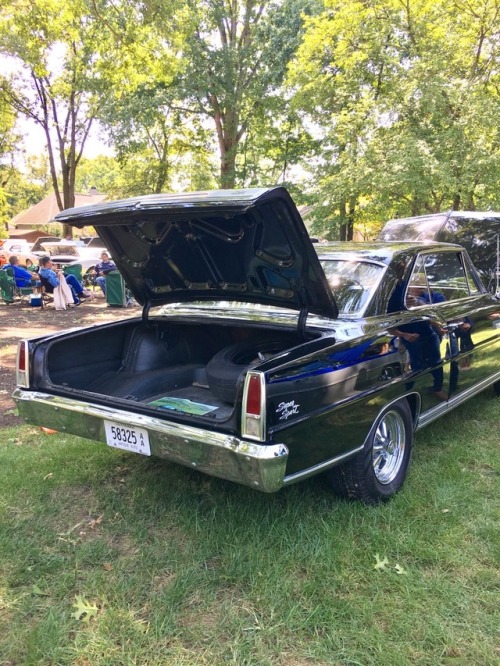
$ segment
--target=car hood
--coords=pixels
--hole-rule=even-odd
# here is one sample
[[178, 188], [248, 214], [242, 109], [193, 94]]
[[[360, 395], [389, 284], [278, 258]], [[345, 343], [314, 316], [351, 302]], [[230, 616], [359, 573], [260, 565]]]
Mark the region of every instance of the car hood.
[[59, 242], [55, 243], [46, 242], [42, 244], [41, 249], [42, 252], [50, 256], [71, 256], [75, 258], [78, 257], [78, 251], [75, 245], [73, 244]]
[[160, 305], [169, 303], [214, 300], [252, 302], [304, 310], [331, 317], [338, 316], [335, 302], [304, 224], [287, 190], [278, 186], [271, 188], [198, 192], [167, 195], [153, 195], [65, 210], [54, 219], [78, 227], [93, 226], [104, 242], [135, 298], [143, 305]]

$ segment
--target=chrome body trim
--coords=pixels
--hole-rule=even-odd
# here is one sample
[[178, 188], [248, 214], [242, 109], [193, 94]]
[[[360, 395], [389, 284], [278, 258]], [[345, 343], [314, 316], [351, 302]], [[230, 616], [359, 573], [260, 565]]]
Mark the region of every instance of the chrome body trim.
[[327, 470], [351, 458], [362, 451], [376, 424], [382, 413], [388, 411], [392, 405], [400, 402], [411, 395], [416, 398], [416, 412], [414, 416], [414, 425], [417, 430], [427, 425], [438, 418], [444, 413], [450, 411], [475, 395], [481, 392], [497, 381], [500, 381], [500, 371], [494, 377], [484, 381], [473, 389], [466, 391], [450, 401], [428, 411], [424, 415], [420, 414], [421, 404], [420, 396], [418, 392], [411, 392], [405, 395], [398, 397], [384, 405], [376, 419], [364, 443], [358, 447], [338, 456], [302, 471], [286, 476], [285, 476], [283, 485], [287, 486]]
[[[163, 319], [186, 320], [192, 322], [204, 322], [208, 320], [227, 321], [232, 323], [256, 326], [263, 324], [270, 327], [282, 327], [296, 330], [298, 323], [298, 313], [289, 309], [269, 306], [263, 307], [258, 304], [235, 303], [227, 301], [214, 301], [207, 303], [197, 303], [193, 304], [175, 303], [157, 307], [149, 315], [150, 320]], [[342, 314], [335, 320], [313, 314], [308, 314], [307, 321], [307, 328], [317, 329], [329, 333], [335, 333], [336, 338], [350, 340], [354, 332], [358, 333], [361, 327], [358, 319], [351, 318]], [[343, 334], [344, 328], [349, 331], [350, 335]]]
[[13, 393], [20, 415], [28, 422], [36, 425], [42, 423], [49, 428], [106, 443], [104, 420], [146, 429], [150, 438], [151, 453], [156, 456], [203, 472], [221, 478], [242, 484], [264, 492], [276, 492], [283, 484], [289, 449], [283, 444], [258, 444], [227, 434], [165, 421], [154, 417], [84, 402], [80, 400], [62, 397], [34, 391], [26, 391], [18, 387]]
[[285, 476], [283, 485], [287, 486], [327, 470], [336, 465], [347, 460], [363, 450], [364, 444], [347, 452], [302, 471], [286, 476]]
[[486, 379], [467, 390], [464, 391], [441, 405], [439, 405], [427, 411], [419, 416], [417, 424], [417, 430], [427, 425], [438, 418], [443, 414], [448, 412], [480, 393], [500, 380], [500, 371], [494, 375]]
[[418, 391], [413, 390], [395, 398], [385, 403], [378, 413], [375, 419], [368, 435], [365, 441], [366, 442], [372, 433], [382, 413], [386, 411], [396, 404], [410, 397], [415, 398], [416, 404], [415, 413], [413, 417], [413, 425], [415, 430], [417, 427], [418, 419], [420, 418], [421, 402], [421, 397]]

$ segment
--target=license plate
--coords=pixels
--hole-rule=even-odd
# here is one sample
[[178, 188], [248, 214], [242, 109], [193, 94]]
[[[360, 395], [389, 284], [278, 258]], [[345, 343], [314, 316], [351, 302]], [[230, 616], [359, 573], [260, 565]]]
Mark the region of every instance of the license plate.
[[108, 446], [149, 456], [151, 455], [148, 431], [144, 429], [137, 427], [123, 424], [104, 421], [106, 439]]

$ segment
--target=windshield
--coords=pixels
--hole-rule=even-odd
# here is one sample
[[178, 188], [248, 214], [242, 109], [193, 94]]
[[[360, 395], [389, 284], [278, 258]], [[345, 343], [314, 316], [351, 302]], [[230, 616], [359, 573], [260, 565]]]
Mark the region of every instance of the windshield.
[[385, 267], [378, 264], [356, 260], [320, 260], [321, 265], [324, 271], [338, 307], [339, 313], [344, 315], [361, 314], [368, 304], [382, 276]]

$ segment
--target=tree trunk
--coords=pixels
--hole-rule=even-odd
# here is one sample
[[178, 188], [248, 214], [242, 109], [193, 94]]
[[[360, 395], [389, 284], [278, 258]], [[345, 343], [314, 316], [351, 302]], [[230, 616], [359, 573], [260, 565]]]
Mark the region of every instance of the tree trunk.
[[158, 168], [156, 181], [155, 186], [155, 194], [161, 193], [164, 189], [165, 185], [168, 180], [169, 174], [169, 167], [168, 154], [169, 144], [168, 139], [169, 138], [165, 137], [162, 147], [161, 155], [158, 156], [159, 160], [159, 164]]
[[339, 228], [339, 241], [352, 241], [353, 239], [356, 204], [356, 198], [351, 198], [348, 205], [346, 201], [342, 201], [339, 208], [340, 212], [341, 222]]
[[346, 202], [342, 201], [339, 208], [340, 210], [340, 214], [341, 220], [339, 228], [339, 241], [347, 241], [347, 209]]
[[227, 111], [224, 113], [220, 108], [218, 99], [216, 95], [210, 95], [209, 100], [213, 110], [213, 116], [215, 121], [220, 153], [220, 187], [223, 189], [230, 189], [235, 187], [236, 179], [236, 157], [238, 145], [244, 133], [243, 128], [238, 128], [238, 114], [233, 111]]
[[231, 189], [235, 187], [236, 179], [236, 164], [235, 166], [236, 150], [235, 146], [228, 149], [226, 148], [221, 156], [220, 185], [222, 189]]
[[355, 216], [356, 206], [356, 201], [352, 198], [349, 203], [349, 209], [347, 221], [347, 231], [346, 235], [347, 237], [347, 241], [353, 241], [354, 227]]

